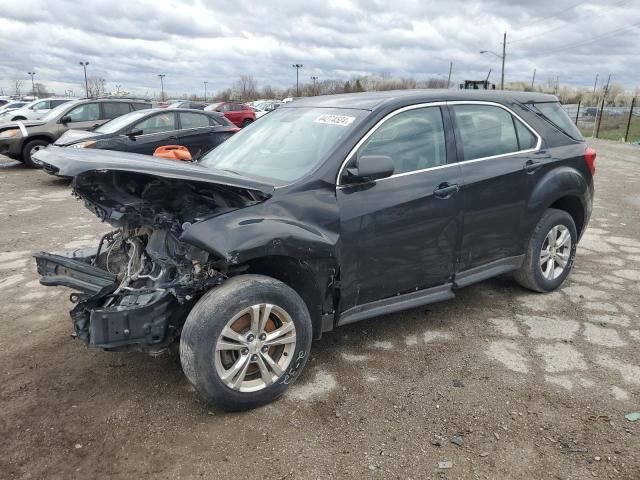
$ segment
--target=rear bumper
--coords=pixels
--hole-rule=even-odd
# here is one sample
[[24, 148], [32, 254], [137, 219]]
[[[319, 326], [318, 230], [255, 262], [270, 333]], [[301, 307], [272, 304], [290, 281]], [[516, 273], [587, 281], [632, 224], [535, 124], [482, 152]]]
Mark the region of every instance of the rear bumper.
[[179, 334], [191, 304], [179, 304], [173, 295], [165, 291], [157, 291], [141, 294], [116, 293], [119, 283], [116, 276], [92, 264], [96, 254], [96, 249], [86, 249], [70, 252], [40, 253], [35, 256], [41, 284], [49, 286], [66, 286], [80, 292], [71, 295], [71, 300], [76, 304], [71, 313], [74, 329], [74, 337], [82, 340], [92, 346], [114, 351], [137, 351], [156, 352], [164, 350]]

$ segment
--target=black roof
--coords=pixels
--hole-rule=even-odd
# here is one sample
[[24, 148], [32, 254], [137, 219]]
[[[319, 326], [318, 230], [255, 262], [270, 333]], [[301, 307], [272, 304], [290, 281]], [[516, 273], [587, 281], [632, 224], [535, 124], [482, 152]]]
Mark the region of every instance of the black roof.
[[307, 107], [344, 108], [372, 110], [384, 104], [398, 102], [407, 104], [425, 102], [466, 100], [491, 101], [498, 103], [509, 103], [514, 101], [522, 103], [531, 102], [545, 102], [558, 101], [556, 96], [541, 93], [493, 90], [465, 90], [443, 89], [412, 89], [410, 90], [397, 90], [341, 94], [301, 98], [295, 101], [284, 104], [280, 107], [288, 108]]

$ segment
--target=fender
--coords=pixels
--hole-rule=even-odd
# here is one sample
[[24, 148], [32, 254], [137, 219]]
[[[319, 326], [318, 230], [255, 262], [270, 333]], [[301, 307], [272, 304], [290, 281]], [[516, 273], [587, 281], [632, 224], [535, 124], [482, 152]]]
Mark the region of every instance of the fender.
[[590, 186], [583, 174], [576, 169], [568, 166], [564, 166], [555, 168], [546, 173], [538, 182], [528, 200], [526, 211], [526, 218], [530, 219], [526, 226], [528, 236], [546, 210], [557, 201], [565, 197], [572, 197], [578, 199], [582, 207], [582, 213], [585, 220], [584, 227], [591, 213], [592, 184]]

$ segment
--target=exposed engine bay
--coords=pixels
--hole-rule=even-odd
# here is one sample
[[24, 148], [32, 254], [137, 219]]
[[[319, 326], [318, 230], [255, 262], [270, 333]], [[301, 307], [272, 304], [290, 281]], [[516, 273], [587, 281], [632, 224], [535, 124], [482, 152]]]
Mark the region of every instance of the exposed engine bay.
[[74, 180], [74, 194], [84, 201], [87, 208], [103, 220], [118, 228], [103, 236], [97, 247], [67, 252], [39, 253], [36, 257], [41, 284], [67, 286], [77, 291], [69, 297], [75, 305], [71, 313], [74, 325], [74, 336], [94, 346], [112, 350], [162, 351], [178, 336], [189, 309], [203, 293], [226, 280], [225, 262], [208, 252], [181, 240], [180, 236], [189, 225], [233, 210], [258, 203], [268, 197], [258, 192], [228, 186], [186, 181], [137, 173], [116, 171], [90, 171]]

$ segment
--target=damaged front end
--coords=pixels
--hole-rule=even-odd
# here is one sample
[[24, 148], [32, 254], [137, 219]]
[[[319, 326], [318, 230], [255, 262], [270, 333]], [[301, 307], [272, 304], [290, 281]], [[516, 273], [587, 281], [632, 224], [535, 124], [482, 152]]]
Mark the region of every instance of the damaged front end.
[[[205, 292], [226, 279], [226, 262], [214, 254], [180, 240], [184, 230], [200, 221], [264, 201], [270, 195], [254, 189], [202, 180], [192, 170], [187, 179], [183, 171], [178, 175], [173, 172], [174, 168], [154, 174], [148, 171], [98, 170], [94, 168], [74, 172], [73, 193], [85, 202], [85, 206], [116, 229], [103, 236], [97, 247], [69, 252], [43, 252], [35, 255], [42, 285], [70, 287], [75, 291], [69, 297], [75, 305], [71, 312], [75, 336], [93, 346], [116, 351], [131, 350], [158, 352], [167, 348], [179, 335], [186, 316], [197, 299]], [[49, 161], [51, 167], [60, 168], [56, 159], [41, 155], [39, 161]]]

